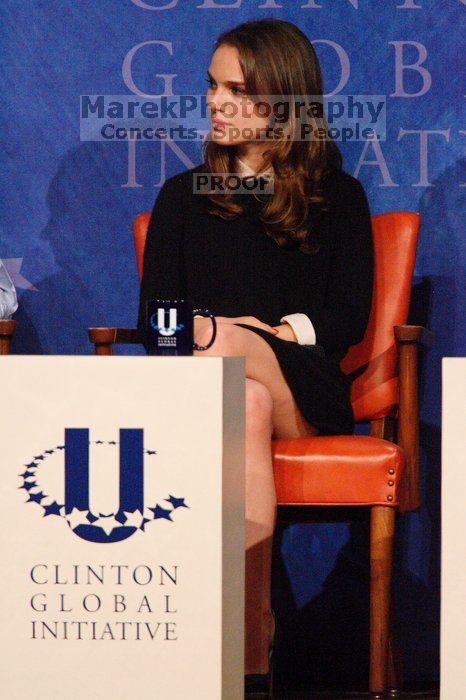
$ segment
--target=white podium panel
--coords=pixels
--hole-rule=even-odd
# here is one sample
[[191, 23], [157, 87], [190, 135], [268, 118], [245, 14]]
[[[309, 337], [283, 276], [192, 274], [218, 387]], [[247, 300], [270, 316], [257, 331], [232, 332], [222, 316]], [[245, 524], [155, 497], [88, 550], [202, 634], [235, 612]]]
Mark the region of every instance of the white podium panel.
[[7, 700], [62, 700], [125, 700], [132, 697], [178, 700], [238, 700], [243, 697], [244, 623], [244, 407], [245, 369], [243, 357], [50, 357], [6, 356], [0, 362], [2, 409], [0, 420], [0, 447], [2, 474], [0, 505], [2, 573], [0, 579], [0, 687]]
[[442, 543], [441, 570], [441, 700], [458, 700], [465, 695], [466, 681], [465, 649], [466, 645], [466, 514], [465, 504], [466, 484], [466, 358], [443, 358], [442, 363]]

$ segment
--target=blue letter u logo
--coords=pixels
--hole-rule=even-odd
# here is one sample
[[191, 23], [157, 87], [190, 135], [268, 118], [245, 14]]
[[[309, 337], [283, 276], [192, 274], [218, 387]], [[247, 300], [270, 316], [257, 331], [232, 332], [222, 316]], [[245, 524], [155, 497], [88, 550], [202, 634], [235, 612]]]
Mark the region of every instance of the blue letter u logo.
[[[119, 472], [119, 508], [114, 517], [119, 522], [125, 522], [124, 512], [133, 512], [137, 510], [142, 513], [144, 509], [144, 482], [143, 429], [120, 429]], [[83, 512], [89, 512], [89, 429], [66, 428], [65, 433], [65, 513], [70, 513], [74, 508]], [[131, 536], [138, 528], [123, 525], [116, 527], [107, 535], [102, 528], [93, 526], [89, 524], [82, 523], [73, 530], [79, 537], [92, 542], [105, 543], [121, 541]], [[89, 513], [89, 519], [97, 520], [93, 514]]]

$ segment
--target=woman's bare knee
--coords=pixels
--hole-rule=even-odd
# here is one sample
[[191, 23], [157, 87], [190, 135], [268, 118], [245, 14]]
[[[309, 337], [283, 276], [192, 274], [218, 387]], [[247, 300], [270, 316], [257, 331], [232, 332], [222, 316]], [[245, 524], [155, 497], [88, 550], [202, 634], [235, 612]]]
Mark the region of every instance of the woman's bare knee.
[[273, 409], [273, 401], [271, 393], [265, 385], [258, 381], [251, 378], [246, 378], [246, 428], [247, 432], [272, 432], [273, 425], [272, 421]]
[[[202, 352], [211, 352], [212, 354], [225, 356], [232, 355], [241, 354], [242, 344], [239, 337], [238, 329], [234, 324], [218, 323], [216, 337], [214, 342], [208, 350]], [[201, 324], [197, 329], [195, 323], [194, 336], [194, 341], [198, 344], [203, 346], [208, 345], [212, 337], [212, 324]]]

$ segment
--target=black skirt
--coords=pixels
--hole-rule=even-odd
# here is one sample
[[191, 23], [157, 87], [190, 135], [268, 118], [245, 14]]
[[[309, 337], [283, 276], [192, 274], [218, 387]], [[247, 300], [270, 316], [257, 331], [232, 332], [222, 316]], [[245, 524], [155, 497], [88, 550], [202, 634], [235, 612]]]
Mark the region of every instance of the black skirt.
[[323, 347], [319, 345], [303, 345], [276, 337], [267, 330], [238, 322], [237, 325], [253, 331], [261, 336], [271, 347], [275, 354], [296, 402], [304, 418], [319, 431], [320, 435], [352, 434], [354, 430], [354, 418], [350, 398], [351, 381], [341, 370], [337, 361], [327, 356]]

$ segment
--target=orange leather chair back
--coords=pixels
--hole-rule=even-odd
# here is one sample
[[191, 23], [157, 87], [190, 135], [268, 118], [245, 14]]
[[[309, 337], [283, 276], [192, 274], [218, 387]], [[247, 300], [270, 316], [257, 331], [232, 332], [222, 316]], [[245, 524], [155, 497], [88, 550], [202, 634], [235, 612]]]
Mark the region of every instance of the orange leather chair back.
[[352, 346], [340, 365], [343, 371], [352, 376], [351, 399], [356, 421], [372, 420], [395, 414], [398, 401], [397, 356], [393, 327], [406, 323], [408, 313], [419, 227], [419, 214], [411, 212], [392, 212], [371, 217], [373, 233], [375, 262], [373, 298], [369, 321], [364, 338], [359, 344]]
[[[373, 302], [367, 329], [363, 341], [351, 348], [341, 363], [342, 370], [353, 377], [351, 399], [356, 422], [370, 420], [394, 414], [398, 400], [397, 393], [397, 355], [393, 330], [393, 326], [405, 324], [407, 318], [419, 227], [419, 217], [417, 213], [400, 211], [371, 216], [375, 258]], [[133, 228], [139, 280], [142, 276], [144, 249], [151, 212], [145, 212], [136, 217]]]

